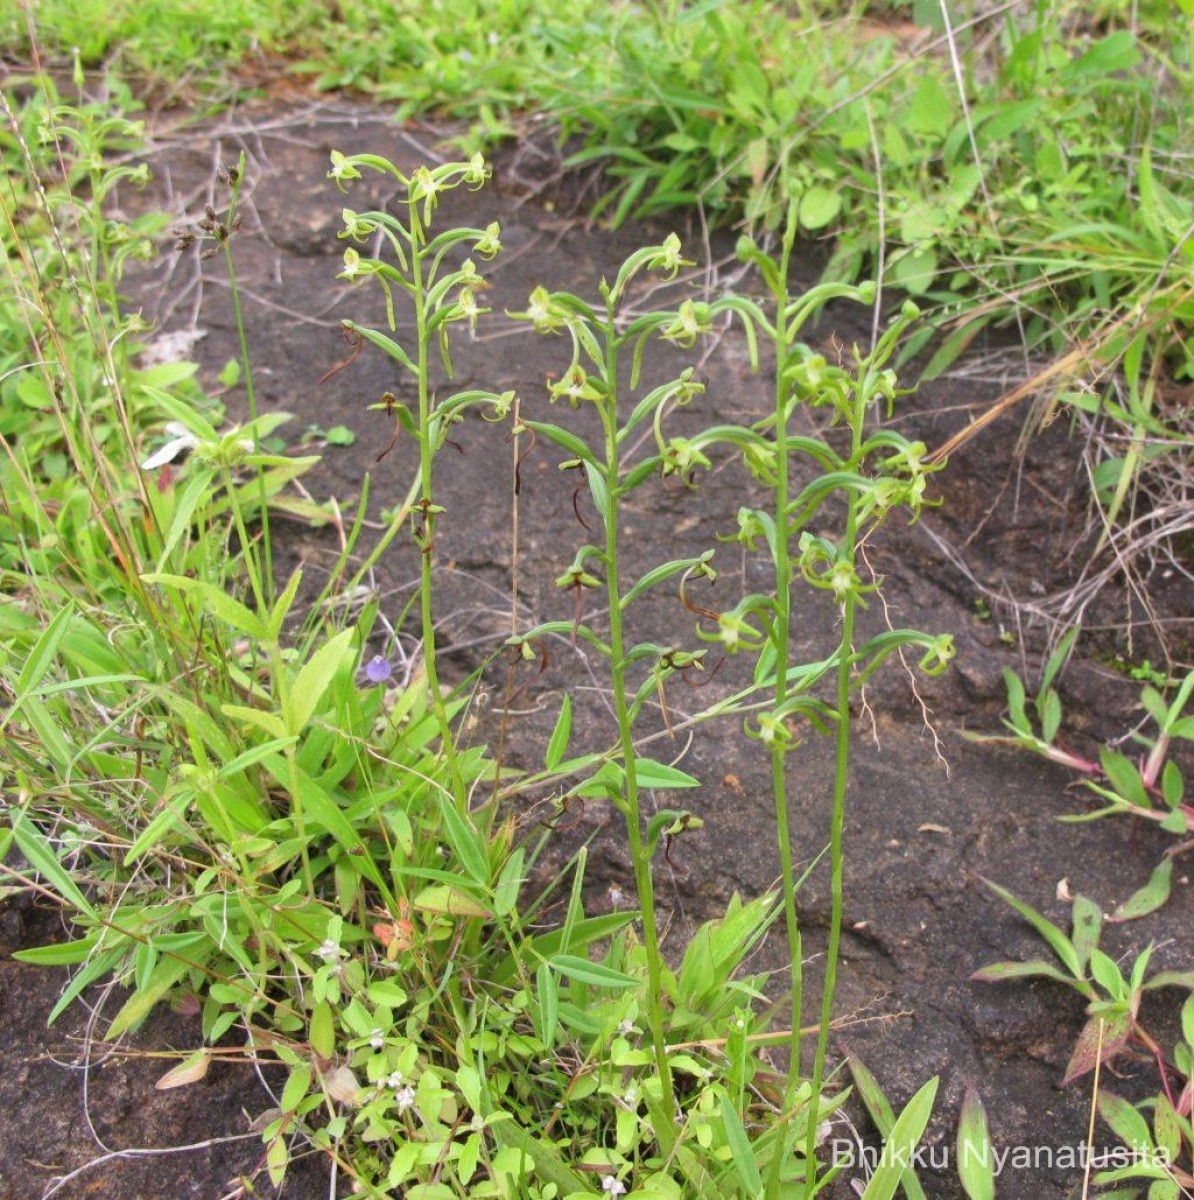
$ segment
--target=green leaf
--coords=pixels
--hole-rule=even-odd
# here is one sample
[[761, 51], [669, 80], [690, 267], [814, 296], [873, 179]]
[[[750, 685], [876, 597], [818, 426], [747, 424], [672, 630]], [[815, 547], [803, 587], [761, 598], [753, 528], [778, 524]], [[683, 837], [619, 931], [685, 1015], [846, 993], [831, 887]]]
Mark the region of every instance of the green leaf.
[[517, 1150], [534, 1163], [534, 1173], [546, 1183], [555, 1185], [560, 1196], [567, 1197], [598, 1194], [582, 1176], [570, 1169], [564, 1159], [550, 1142], [536, 1137], [521, 1126], [516, 1117], [508, 1120], [493, 1121], [489, 1126], [495, 1141], [502, 1145]]
[[762, 1191], [762, 1181], [754, 1151], [738, 1113], [726, 1094], [720, 1095], [720, 1112], [736, 1173], [746, 1195], [759, 1196]]
[[590, 464], [596, 465], [596, 459], [586, 443], [578, 436], [553, 424], [528, 420], [523, 420], [524, 425], [547, 438], [565, 450], [573, 457]]
[[181, 576], [154, 572], [143, 575], [142, 580], [147, 583], [165, 586], [193, 595], [202, 601], [204, 607], [226, 624], [256, 640], [264, 640], [267, 632], [263, 622], [248, 608], [214, 585], [203, 581]]
[[355, 443], [356, 435], [349, 427], [341, 424], [334, 426], [327, 430], [325, 438], [328, 445], [343, 447], [349, 447]]
[[171, 523], [156, 565], [159, 572], [163, 570], [172, 552], [182, 538], [190, 529], [194, 513], [200, 502], [210, 492], [211, 484], [210, 476], [203, 472], [198, 472], [190, 478], [179, 492], [176, 499]]
[[302, 667], [290, 688], [285, 707], [285, 715], [288, 734], [297, 735], [307, 724], [335, 675], [352, 651], [353, 629], [345, 629], [319, 648]]
[[458, 860], [475, 882], [483, 888], [488, 888], [490, 881], [489, 863], [484, 840], [468, 819], [457, 810], [454, 797], [442, 791], [437, 791], [436, 795], [447, 837]]
[[1002, 982], [1024, 978], [1043, 977], [1069, 984], [1073, 983], [1073, 977], [1064, 973], [1051, 963], [1043, 960], [1031, 960], [1022, 962], [1002, 962], [991, 964], [976, 971], [970, 976], [971, 980], [982, 982]]
[[1165, 904], [1170, 895], [1173, 864], [1173, 858], [1166, 855], [1154, 869], [1148, 881], [1130, 897], [1118, 906], [1109, 919], [1115, 922], [1121, 922], [1139, 918], [1154, 912]]
[[220, 710], [228, 717], [260, 729], [271, 736], [274, 745], [289, 745], [296, 739], [288, 730], [286, 722], [276, 713], [239, 705], [223, 704]]
[[824, 187], [814, 186], [805, 192], [799, 201], [798, 216], [800, 224], [807, 230], [812, 231], [822, 229], [836, 219], [842, 208], [842, 198], [840, 193]]
[[1104, 1089], [1100, 1089], [1097, 1101], [1099, 1114], [1116, 1135], [1131, 1149], [1143, 1153], [1151, 1150], [1153, 1146], [1151, 1135], [1146, 1120], [1136, 1108], [1126, 1100]]
[[959, 1178], [969, 1200], [995, 1200], [994, 1156], [989, 1136], [985, 1111], [977, 1091], [972, 1087], [968, 1087], [964, 1097], [958, 1131], [957, 1145]]
[[654, 789], [676, 789], [700, 787], [700, 781], [683, 771], [647, 758], [635, 758], [635, 767], [639, 787]]
[[1044, 694], [1040, 707], [1041, 733], [1042, 740], [1051, 744], [1055, 739], [1060, 727], [1062, 712], [1061, 702], [1058, 693], [1051, 689]]
[[[880, 1136], [885, 1139], [889, 1137], [895, 1123], [895, 1115], [877, 1080], [865, 1065], [853, 1054], [848, 1059], [849, 1068], [865, 1108]], [[925, 1200], [925, 1195], [914, 1169], [910, 1164], [901, 1181], [906, 1200]]]
[[1089, 966], [1092, 976], [1107, 994], [1114, 999], [1122, 999], [1125, 994], [1125, 985], [1123, 977], [1115, 961], [1097, 947], [1091, 950]]
[[1072, 939], [1081, 969], [1085, 969], [1091, 950], [1097, 946], [1101, 934], [1103, 915], [1100, 906], [1086, 897], [1079, 894], [1074, 897], [1072, 911]]
[[570, 695], [565, 693], [560, 712], [550, 739], [545, 759], [546, 770], [555, 770], [563, 760], [570, 742], [572, 708]]
[[[573, 925], [569, 931], [568, 948], [582, 948], [594, 943], [611, 937], [637, 920], [639, 913], [635, 910], [627, 910], [584, 919]], [[549, 958], [558, 952], [563, 944], [564, 931], [557, 929], [534, 938], [527, 946], [528, 953], [539, 958]], [[507, 956], [491, 973], [491, 982], [500, 985], [508, 984], [517, 974], [517, 963], [513, 956]]]
[[[20, 704], [23, 697], [37, 686], [48, 672], [58, 652], [59, 647], [74, 612], [73, 605], [67, 604], [53, 618], [31, 648], [17, 679], [16, 690], [17, 694], [16, 705]], [[6, 724], [12, 714], [10, 710], [0, 725]]]
[[601, 988], [620, 989], [638, 988], [641, 980], [599, 963], [572, 955], [558, 954], [549, 959], [550, 966], [559, 973], [578, 982]]
[[557, 980], [548, 963], [541, 963], [536, 974], [540, 1014], [539, 1035], [549, 1051], [554, 1044], [559, 1015], [559, 997]]
[[1083, 969], [1074, 946], [1061, 930], [1028, 905], [1018, 900], [1013, 894], [996, 884], [984, 878], [983, 882], [1030, 923], [1051, 947], [1058, 958], [1077, 980], [1083, 977]]
[[1104, 747], [1100, 755], [1102, 766], [1114, 790], [1120, 797], [1141, 808], [1148, 809], [1152, 807], [1138, 769], [1134, 763], [1125, 755]]
[[324, 1059], [331, 1060], [335, 1055], [335, 1019], [329, 1003], [320, 1001], [312, 1009], [309, 1026], [309, 1039], [312, 1049]]
[[282, 1091], [279, 1106], [282, 1112], [289, 1113], [293, 1111], [306, 1096], [309, 1090], [312, 1076], [312, 1070], [309, 1064], [304, 1063], [292, 1070]]
[[36, 965], [54, 966], [73, 965], [86, 961], [90, 956], [99, 942], [100, 934], [91, 934], [86, 937], [65, 943], [59, 943], [16, 951], [10, 956], [16, 960]]
[[1171, 1163], [1176, 1162], [1180, 1153], [1182, 1138], [1182, 1120], [1164, 1093], [1157, 1096], [1153, 1122], [1154, 1141], [1157, 1147], [1165, 1153]]
[[466, 890], [448, 885], [434, 885], [422, 890], [411, 902], [412, 906], [419, 910], [443, 915], [485, 918], [489, 918], [494, 914]]
[[890, 276], [893, 283], [913, 296], [923, 295], [932, 285], [938, 269], [938, 257], [934, 251], [926, 247], [910, 251], [900, 256], [893, 265]]
[[862, 1200], [891, 1200], [911, 1162], [913, 1152], [921, 1137], [928, 1122], [940, 1079], [935, 1076], [918, 1091], [901, 1113], [884, 1145], [879, 1164], [862, 1195]]
[[80, 890], [46, 838], [34, 823], [29, 819], [26, 811], [22, 810], [17, 815], [12, 827], [15, 843], [29, 864], [59, 895], [76, 909], [94, 919], [98, 920], [95, 910]]

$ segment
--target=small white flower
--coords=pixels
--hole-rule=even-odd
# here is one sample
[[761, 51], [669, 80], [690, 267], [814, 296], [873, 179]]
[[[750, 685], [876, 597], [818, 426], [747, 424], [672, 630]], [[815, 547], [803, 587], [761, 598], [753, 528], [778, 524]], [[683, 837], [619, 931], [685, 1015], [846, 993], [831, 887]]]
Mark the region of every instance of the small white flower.
[[405, 1112], [414, 1107], [416, 1098], [415, 1090], [412, 1086], [408, 1085], [397, 1090], [395, 1095], [395, 1099], [399, 1112]]
[[636, 1109], [639, 1103], [640, 1095], [637, 1085], [632, 1084], [627, 1089], [623, 1096], [623, 1103], [630, 1109]]
[[171, 421], [166, 424], [165, 431], [175, 436], [140, 465], [143, 471], [151, 471], [173, 462], [182, 454], [190, 451], [200, 444], [199, 439], [181, 422]]
[[611, 1196], [618, 1196], [626, 1194], [627, 1190], [626, 1185], [613, 1176], [605, 1176], [602, 1181], [602, 1190]]
[[629, 1036], [632, 1032], [637, 1032], [637, 1028], [632, 1019], [627, 1018], [620, 1022], [618, 1029], [619, 1033], [624, 1036]]
[[346, 953], [334, 940], [329, 938], [323, 942], [315, 952], [316, 956], [329, 965], [339, 962], [341, 958], [346, 957]]
[[371, 1033], [369, 1043], [372, 1049], [379, 1050], [383, 1048], [384, 1044], [384, 1038], [380, 1028], [374, 1028]]
[[402, 1088], [405, 1082], [405, 1077], [402, 1071], [394, 1070], [387, 1078], [385, 1082], [387, 1086], [396, 1091]]

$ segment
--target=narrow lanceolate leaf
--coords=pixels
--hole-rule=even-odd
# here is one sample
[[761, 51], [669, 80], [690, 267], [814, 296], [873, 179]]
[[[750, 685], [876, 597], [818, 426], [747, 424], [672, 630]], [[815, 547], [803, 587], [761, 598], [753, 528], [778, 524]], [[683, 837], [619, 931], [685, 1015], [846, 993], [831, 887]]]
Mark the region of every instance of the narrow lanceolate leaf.
[[1164, 857], [1155, 869], [1146, 884], [1116, 908], [1110, 919], [1116, 923], [1138, 918], [1150, 914], [1165, 904], [1170, 895], [1173, 863], [1172, 857]]
[[167, 586], [194, 595], [202, 600], [204, 609], [233, 628], [257, 640], [262, 640], [267, 632], [263, 621], [245, 606], [211, 583], [182, 576], [158, 573], [142, 575], [143, 582]]
[[490, 880], [489, 864], [484, 841], [465, 815], [458, 812], [453, 797], [439, 791], [437, 798], [448, 839], [457, 858], [475, 882], [484, 888], [488, 887]]
[[557, 954], [550, 961], [552, 968], [561, 974], [578, 982], [604, 988], [623, 989], [633, 988], [639, 985], [638, 979], [609, 967], [573, 955]]
[[58, 649], [74, 610], [72, 606], [67, 605], [54, 618], [37, 639], [23, 665], [17, 680], [17, 705], [25, 695], [36, 687], [48, 672], [57, 654]]
[[549, 743], [545, 759], [546, 770], [555, 770], [562, 762], [570, 741], [571, 725], [571, 697], [565, 693], [559, 715]]
[[995, 1200], [995, 1180], [994, 1157], [989, 1137], [985, 1111], [977, 1091], [972, 1087], [968, 1087], [964, 1097], [958, 1131], [958, 1171], [960, 1180], [969, 1200]]
[[[882, 1138], [888, 1139], [895, 1124], [895, 1115], [880, 1085], [868, 1068], [855, 1055], [849, 1055], [848, 1065], [859, 1094], [874, 1126]], [[909, 1165], [902, 1178], [901, 1183], [906, 1200], [927, 1200], [913, 1166]]]
[[912, 1162], [912, 1156], [928, 1122], [940, 1079], [935, 1076], [918, 1091], [901, 1113], [884, 1145], [879, 1164], [863, 1194], [862, 1200], [891, 1200]]
[[762, 1191], [762, 1180], [752, 1146], [738, 1113], [727, 1096], [723, 1094], [720, 1098], [720, 1112], [736, 1173], [746, 1196], [759, 1196]]
[[27, 818], [26, 813], [21, 812], [13, 826], [13, 836], [18, 847], [29, 864], [61, 897], [78, 910], [94, 918], [96, 914], [92, 906], [80, 890], [69, 873], [59, 860], [52, 846], [35, 824]]
[[554, 1044], [555, 1035], [558, 1024], [559, 1008], [558, 986], [556, 977], [547, 963], [542, 963], [537, 970], [537, 987], [541, 1018], [541, 1038], [549, 1050]]
[[1035, 977], [1044, 977], [1067, 983], [1072, 983], [1072, 977], [1064, 973], [1053, 964], [1042, 960], [1031, 960], [1022, 962], [1001, 962], [988, 965], [974, 972], [970, 977], [973, 981], [988, 982], [998, 982]]
[[1089, 1019], [1079, 1036], [1062, 1082], [1062, 1087], [1092, 1070], [1098, 1062], [1106, 1063], [1122, 1050], [1128, 1041], [1131, 1029], [1131, 1017], [1127, 1012], [1110, 1014], [1099, 1014]]
[[1082, 978], [1082, 969], [1077, 952], [1071, 942], [1060, 929], [1030, 906], [1017, 899], [1011, 892], [984, 878], [983, 882], [1030, 923], [1051, 947], [1058, 958], [1075, 978]]

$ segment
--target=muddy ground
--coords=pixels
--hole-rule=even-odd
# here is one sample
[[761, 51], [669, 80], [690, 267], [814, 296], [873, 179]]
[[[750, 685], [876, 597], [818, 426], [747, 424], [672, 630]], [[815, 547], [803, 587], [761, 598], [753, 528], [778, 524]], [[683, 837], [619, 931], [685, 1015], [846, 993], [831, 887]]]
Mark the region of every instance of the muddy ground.
[[[1071, 583], [1085, 564], [1083, 490], [1075, 444], [1061, 419], [1033, 440], [1020, 473], [1012, 452], [1024, 414], [1012, 413], [959, 451], [936, 483], [942, 504], [914, 527], [893, 521], [867, 548], [894, 623], [955, 635], [956, 668], [913, 693], [897, 663], [886, 667], [860, 712], [847, 823], [846, 927], [837, 1011], [848, 1022], [833, 1045], [859, 1054], [899, 1106], [932, 1074], [943, 1078], [928, 1145], [949, 1147], [966, 1083], [981, 1090], [997, 1146], [1078, 1147], [1085, 1137], [1090, 1088], [1058, 1084], [1084, 1015], [1078, 998], [1056, 985], [976, 985], [967, 977], [989, 961], [1041, 956], [1043, 947], [1021, 920], [980, 883], [990, 877], [1063, 924], [1069, 914], [1055, 896], [1062, 880], [1110, 910], [1143, 883], [1168, 839], [1115, 821], [1060, 826], [1057, 816], [1084, 808], [1067, 774], [1025, 754], [965, 742], [962, 730], [997, 730], [1005, 699], [1000, 669], [1036, 667], [1043, 629], [1022, 627], [996, 597], [1011, 594], [1039, 603]], [[395, 127], [384, 114], [350, 104], [247, 107], [215, 126], [159, 128], [149, 198], [122, 197], [127, 206], [155, 204], [192, 219], [223, 197], [214, 172], [243, 146], [249, 155], [248, 202], [236, 246], [261, 408], [295, 413], [286, 435], [295, 444], [308, 426], [348, 425], [357, 435], [352, 447], [331, 447], [304, 483], [312, 497], [350, 503], [372, 473], [371, 519], [406, 492], [414, 459], [405, 442], [377, 463], [391, 436], [390, 422], [366, 407], [404, 382], [372, 351], [322, 384], [318, 381], [346, 355], [339, 319], [379, 320], [378, 297], [338, 284], [340, 207], [367, 208], [387, 195], [376, 179], [341, 198], [326, 178], [329, 151], [382, 153], [408, 169], [439, 154], [437, 130]], [[260, 1169], [260, 1144], [248, 1124], [270, 1101], [248, 1068], [217, 1066], [203, 1083], [169, 1094], [151, 1089], [164, 1067], [150, 1052], [197, 1044], [197, 1025], [184, 1014], [161, 1013], [117, 1052], [89, 1045], [87, 1009], [44, 1029], [61, 978], [0, 957], [0, 1104], [10, 1115], [0, 1134], [0, 1198], [236, 1196], [234, 1178]], [[476, 195], [458, 191], [442, 204], [442, 222], [502, 225], [503, 256], [485, 268], [494, 317], [477, 343], [456, 342], [457, 388], [517, 389], [528, 414], [547, 411], [545, 381], [567, 365], [566, 345], [507, 320], [538, 283], [590, 295], [631, 249], [664, 236], [670, 226], [603, 231], [570, 214], [566, 196], [535, 192], [541, 161], [528, 151], [500, 159], [494, 184]], [[490, 661], [511, 629], [512, 451], [506, 429], [475, 420], [459, 427], [437, 470], [445, 512], [438, 545], [446, 670], [459, 679]], [[717, 915], [734, 892], [755, 896], [776, 882], [768, 761], [733, 723], [721, 722], [657, 749], [705, 782], [683, 799], [707, 824], [680, 842], [660, 884], [677, 947], [684, 926]], [[723, 607], [766, 582], [763, 564], [719, 542], [752, 492], [745, 472], [721, 461], [693, 490], [655, 480], [634, 498], [627, 527], [629, 571], [716, 545], [723, 574], [710, 598]], [[573, 617], [572, 600], [553, 585], [588, 535], [557, 454], [538, 446], [521, 465], [518, 625]], [[220, 260], [200, 263], [194, 253], [168, 256], [129, 288], [163, 331], [200, 333], [191, 350], [209, 387], [236, 347]], [[536, 766], [565, 689], [576, 702], [578, 737], [594, 748], [610, 740], [611, 719], [591, 663], [560, 638], [548, 669], [521, 694], [511, 717], [510, 761]], [[751, 373], [742, 336], [731, 330], [687, 358], [654, 350], [651, 380], [697, 358], [707, 393], [671, 419], [680, 434], [722, 419], [755, 420], [770, 410], [771, 379]], [[1014, 353], [994, 347], [899, 404], [900, 427], [935, 446], [993, 401], [1024, 366]], [[1137, 688], [1101, 663], [1124, 637], [1111, 628], [1098, 636], [1098, 656], [1077, 659], [1061, 685], [1072, 742], [1083, 748], [1127, 731]], [[588, 896], [594, 910], [624, 902], [633, 880], [610, 810], [592, 802], [561, 841], [561, 852], [592, 835]], [[830, 744], [811, 739], [792, 759], [798, 858], [807, 863], [821, 848], [828, 828]], [[1112, 954], [1155, 940], [1158, 964], [1190, 967], [1192, 892], [1184, 871], [1163, 911], [1106, 935]], [[689, 257], [719, 263], [637, 303], [722, 287], [735, 271], [732, 235], [704, 244], [698, 224], [677, 221]], [[634, 634], [677, 646], [692, 645], [692, 617], [663, 589], [634, 613]], [[1003, 1200], [1046, 1200], [1067, 1195], [1081, 1173], [1042, 1164], [1000, 1178]], [[286, 563], [302, 561], [313, 586], [336, 555], [334, 532], [281, 528]], [[396, 544], [374, 579], [395, 624], [418, 572], [413, 549]], [[828, 871], [818, 867], [801, 895], [814, 987], [828, 918]], [[869, 312], [833, 308], [809, 335], [827, 353], [870, 336]], [[797, 652], [823, 658], [833, 635], [833, 612], [802, 597], [796, 616]], [[4, 909], [3, 951], [46, 939], [50, 919], [32, 903]], [[673, 718], [732, 690], [745, 665], [730, 659], [701, 692], [669, 695]], [[307, 1200], [334, 1188], [317, 1162], [287, 1179], [284, 1197]], [[1088, 613], [1088, 624], [1113, 626], [1125, 619], [1124, 589], [1111, 587]], [[1178, 580], [1154, 580], [1162, 612], [1183, 617], [1191, 608]], [[929, 1197], [961, 1196], [952, 1172], [928, 1170], [921, 1175]], [[482, 674], [492, 715], [506, 678], [500, 656]], [[1125, 1061], [1122, 1091], [1152, 1080], [1145, 1067]], [[782, 936], [772, 935], [758, 965], [782, 968]], [[797, 268], [811, 282], [825, 249], [808, 246]], [[103, 1156], [111, 1150], [202, 1146], [150, 1156]], [[1163, 1029], [1176, 1008], [1173, 993], [1152, 1006]], [[872, 599], [865, 621], [880, 629], [884, 608]], [[557, 415], [584, 428], [585, 413]]]

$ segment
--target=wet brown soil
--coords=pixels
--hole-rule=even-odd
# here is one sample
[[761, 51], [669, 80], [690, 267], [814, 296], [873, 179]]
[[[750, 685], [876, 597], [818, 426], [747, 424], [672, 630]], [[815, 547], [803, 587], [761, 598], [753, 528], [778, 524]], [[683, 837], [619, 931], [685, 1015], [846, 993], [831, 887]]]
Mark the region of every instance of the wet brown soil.
[[[963, 741], [963, 729], [997, 730], [1004, 699], [1000, 670], [1036, 665], [1041, 631], [1023, 630], [993, 595], [1048, 596], [1074, 580], [1086, 558], [1076, 448], [1061, 420], [1034, 439], [1019, 473], [1012, 454], [1021, 419], [1013, 413], [959, 451], [936, 485], [942, 504], [915, 526], [892, 523], [867, 548], [893, 623], [955, 635], [957, 667], [914, 693], [897, 663], [884, 670], [860, 710], [847, 823], [846, 924], [837, 1011], [847, 1021], [833, 1047], [858, 1053], [899, 1106], [932, 1074], [943, 1079], [928, 1145], [945, 1155], [966, 1084], [979, 1087], [999, 1147], [1046, 1147], [1035, 1169], [1008, 1169], [998, 1185], [1003, 1200], [1065, 1197], [1081, 1176], [1048, 1160], [1084, 1140], [1090, 1089], [1058, 1084], [1084, 1015], [1079, 998], [1054, 985], [981, 986], [967, 977], [992, 960], [1041, 956], [1040, 941], [979, 879], [994, 879], [1062, 924], [1069, 914], [1055, 896], [1062, 879], [1109, 910], [1140, 886], [1167, 843], [1162, 834], [1111, 821], [1059, 826], [1057, 816], [1083, 808], [1067, 774], [1029, 756]], [[330, 150], [382, 153], [408, 169], [437, 155], [436, 131], [397, 127], [376, 110], [328, 105], [244, 109], [216, 126], [160, 131], [152, 202], [192, 218], [222, 199], [214, 170], [244, 146], [249, 156], [248, 206], [236, 249], [261, 407], [294, 413], [292, 443], [310, 426], [348, 425], [357, 435], [352, 447], [332, 447], [303, 483], [313, 498], [351, 504], [370, 473], [372, 522], [407, 491], [414, 457], [405, 440], [379, 462], [392, 426], [367, 406], [405, 383], [376, 352], [320, 383], [346, 352], [339, 320], [380, 321], [377, 297], [338, 284], [340, 207], [362, 210], [387, 198], [378, 180], [366, 180], [345, 200], [325, 178]], [[184, 1015], [160, 1013], [122, 1054], [91, 1048], [92, 1070], [81, 1070], [82, 1038], [94, 1010], [78, 1009], [45, 1030], [60, 978], [0, 958], [0, 1101], [9, 1115], [0, 1138], [0, 1197], [221, 1197], [260, 1163], [255, 1137], [149, 1158], [100, 1158], [108, 1148], [184, 1146], [249, 1133], [249, 1119], [271, 1103], [249, 1069], [225, 1065], [201, 1084], [169, 1094], [152, 1090], [163, 1065], [143, 1052], [197, 1044], [197, 1028]], [[591, 295], [629, 251], [668, 232], [668, 227], [601, 231], [528, 194], [526, 155], [478, 194], [454, 193], [441, 207], [443, 223], [501, 223], [504, 254], [485, 269], [494, 316], [478, 341], [457, 343], [455, 386], [517, 390], [528, 413], [547, 412], [545, 381], [567, 366], [566, 346], [506, 319], [538, 284]], [[438, 549], [446, 670], [458, 679], [482, 669], [481, 724], [491, 729], [506, 677], [498, 652], [511, 627], [513, 449], [505, 429], [475, 419], [458, 427], [437, 468], [445, 512]], [[767, 759], [733, 722], [654, 745], [705, 785], [683, 799], [707, 823], [679, 843], [660, 884], [676, 947], [687, 924], [717, 915], [734, 892], [757, 896], [778, 878]], [[690, 490], [656, 480], [633, 498], [627, 524], [628, 572], [717, 545], [722, 575], [710, 596], [724, 607], [767, 582], [763, 564], [720, 542], [753, 492], [743, 470], [721, 461]], [[589, 535], [577, 519], [591, 517], [552, 450], [537, 446], [521, 465], [518, 627], [573, 616], [573, 601], [552, 583]], [[191, 349], [209, 386], [236, 349], [229, 297], [218, 261], [199, 263], [193, 254], [168, 258], [134, 283], [138, 304], [167, 331], [203, 330]], [[539, 764], [563, 692], [573, 695], [578, 739], [594, 749], [609, 742], [613, 724], [593, 664], [563, 638], [510, 714], [509, 758], [518, 766]], [[770, 379], [751, 373], [742, 337], [729, 330], [698, 356], [706, 394], [669, 419], [678, 434], [721, 420], [756, 420], [769, 409]], [[901, 401], [900, 425], [935, 446], [998, 396], [1006, 381], [973, 365]], [[1061, 686], [1079, 743], [1122, 735], [1132, 721], [1136, 687], [1087, 657], [1076, 660]], [[560, 842], [564, 849], [591, 835], [589, 897], [595, 910], [623, 902], [633, 880], [610, 810], [592, 802]], [[791, 757], [797, 856], [811, 862], [827, 837], [831, 746], [814, 738]], [[1190, 967], [1193, 896], [1184, 871], [1162, 912], [1106, 935], [1113, 955], [1155, 940], [1159, 965]], [[663, 589], [634, 612], [634, 634], [679, 647], [693, 644], [692, 617]], [[289, 525], [278, 531], [287, 565], [301, 561], [315, 587], [337, 554], [336, 533]], [[413, 547], [397, 544], [375, 573], [385, 616], [397, 625], [419, 569]], [[733, 275], [732, 237], [703, 246], [699, 225], [677, 221], [689, 257], [721, 263], [717, 276], [694, 271], [667, 294], [676, 297]], [[818, 866], [801, 895], [814, 988], [829, 914], [828, 871]], [[869, 337], [870, 313], [833, 308], [809, 335], [827, 353]], [[796, 615], [797, 652], [823, 658], [833, 635], [833, 612], [802, 597]], [[701, 692], [668, 695], [673, 719], [734, 690], [746, 665], [729, 659]], [[5, 950], [45, 938], [45, 919], [9, 905]], [[329, 1180], [315, 1163], [289, 1178], [283, 1195], [298, 1200], [329, 1195]], [[952, 1171], [928, 1169], [921, 1176], [929, 1197], [962, 1195]], [[647, 372], [660, 381], [686, 360], [655, 350]], [[1169, 613], [1184, 611], [1177, 583], [1157, 581]], [[759, 965], [783, 968], [781, 936], [764, 946]], [[871, 632], [882, 628], [884, 608], [873, 599], [864, 617]], [[812, 246], [798, 268], [810, 282], [822, 255]], [[555, 418], [585, 429], [586, 414], [563, 410]], [[55, 1191], [53, 1181], [92, 1162], [93, 1166]], [[1113, 603], [1093, 624], [1123, 620]], [[1125, 1074], [1148, 1080], [1147, 1067], [1123, 1063]]]

